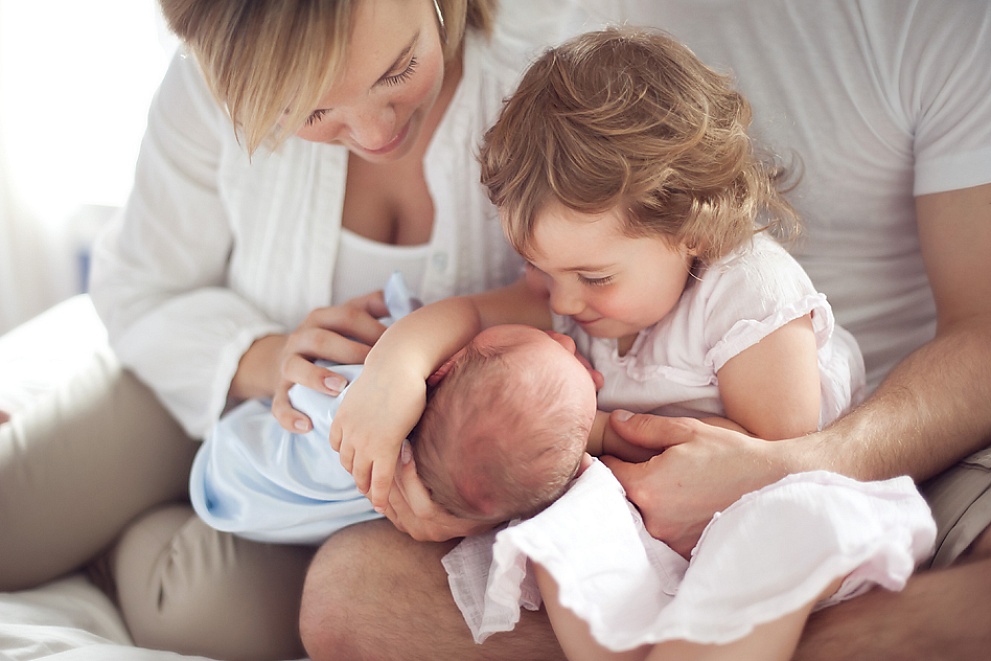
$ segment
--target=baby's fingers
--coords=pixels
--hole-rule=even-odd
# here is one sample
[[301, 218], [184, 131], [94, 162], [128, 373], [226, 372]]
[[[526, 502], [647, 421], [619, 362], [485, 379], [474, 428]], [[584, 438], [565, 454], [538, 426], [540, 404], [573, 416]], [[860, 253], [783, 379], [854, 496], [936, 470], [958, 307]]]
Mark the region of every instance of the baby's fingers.
[[372, 467], [370, 479], [370, 488], [368, 496], [377, 512], [384, 512], [389, 503], [389, 496], [393, 485], [393, 481], [395, 473], [395, 461], [391, 462], [376, 462]]

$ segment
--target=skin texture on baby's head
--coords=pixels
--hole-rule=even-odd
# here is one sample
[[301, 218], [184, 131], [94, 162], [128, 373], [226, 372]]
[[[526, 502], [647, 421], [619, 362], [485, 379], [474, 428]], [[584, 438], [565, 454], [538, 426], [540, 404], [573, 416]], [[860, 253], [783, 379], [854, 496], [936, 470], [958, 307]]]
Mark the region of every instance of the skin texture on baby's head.
[[486, 329], [452, 358], [451, 369], [431, 393], [426, 410], [412, 436], [413, 458], [420, 478], [431, 493], [433, 500], [458, 517], [496, 523], [535, 514], [559, 497], [578, 470], [596, 411], [595, 386], [585, 366], [574, 355], [574, 345], [568, 338], [526, 326], [506, 325]]

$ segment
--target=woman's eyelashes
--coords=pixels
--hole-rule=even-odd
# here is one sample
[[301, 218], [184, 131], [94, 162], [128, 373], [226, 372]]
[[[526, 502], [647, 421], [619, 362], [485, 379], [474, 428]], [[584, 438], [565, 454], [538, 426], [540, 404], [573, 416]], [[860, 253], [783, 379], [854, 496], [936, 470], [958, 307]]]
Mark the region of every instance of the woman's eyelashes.
[[306, 126], [310, 126], [315, 123], [321, 120], [329, 111], [329, 109], [319, 109], [312, 112], [307, 118], [305, 122]]
[[382, 79], [383, 83], [389, 86], [399, 85], [408, 81], [415, 71], [418, 65], [418, 61], [415, 55], [410, 58], [410, 60], [405, 69], [401, 72], [393, 75], [387, 76]]
[[[418, 61], [416, 56], [412, 56], [409, 61], [404, 70], [396, 74], [383, 77], [379, 82], [388, 86], [394, 86], [402, 84], [408, 81], [414, 73], [418, 65]], [[328, 109], [317, 109], [310, 114], [305, 121], [305, 126], [310, 126], [320, 121], [330, 111], [329, 107]]]

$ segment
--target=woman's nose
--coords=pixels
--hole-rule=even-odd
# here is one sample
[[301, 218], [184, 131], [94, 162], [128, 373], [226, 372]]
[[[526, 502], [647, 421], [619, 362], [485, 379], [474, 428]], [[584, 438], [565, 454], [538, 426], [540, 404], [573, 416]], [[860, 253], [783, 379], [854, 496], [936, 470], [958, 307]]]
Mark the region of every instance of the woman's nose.
[[374, 151], [388, 144], [395, 136], [397, 131], [395, 111], [392, 106], [383, 106], [376, 108], [360, 108], [349, 114], [347, 120], [347, 129], [353, 142], [366, 150]]

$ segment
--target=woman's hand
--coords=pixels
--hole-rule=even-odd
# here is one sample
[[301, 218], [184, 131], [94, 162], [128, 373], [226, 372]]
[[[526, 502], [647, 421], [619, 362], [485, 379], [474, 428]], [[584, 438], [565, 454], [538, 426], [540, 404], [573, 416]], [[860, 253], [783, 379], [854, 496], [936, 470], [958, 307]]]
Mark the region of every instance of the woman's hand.
[[318, 359], [341, 364], [358, 364], [363, 362], [370, 348], [386, 329], [378, 319], [388, 314], [381, 290], [352, 300], [342, 305], [314, 309], [298, 328], [288, 335], [273, 335], [258, 339], [243, 356], [231, 386], [231, 396], [237, 399], [272, 397], [272, 413], [285, 429], [295, 432], [306, 432], [312, 429], [312, 422], [303, 414], [292, 407], [287, 394], [291, 386], [298, 383], [336, 397], [347, 384], [346, 380], [332, 370], [313, 364]]
[[610, 418], [608, 433], [616, 434], [625, 442], [660, 451], [658, 455], [642, 463], [628, 463], [607, 455], [601, 458], [622, 484], [629, 498], [640, 510], [649, 533], [687, 558], [714, 513], [726, 508], [745, 494], [768, 485], [797, 470], [790, 462], [793, 441], [770, 442], [754, 438], [735, 430], [718, 427], [693, 418], [672, 418], [647, 414], [629, 415], [615, 410]]
[[394, 485], [390, 493], [389, 502], [384, 513], [398, 530], [405, 532], [418, 541], [431, 541], [438, 542], [482, 532], [492, 527], [491, 524], [470, 520], [457, 518], [432, 501], [429, 492], [418, 477], [409, 442], [405, 441], [402, 446], [401, 457], [396, 469]]

